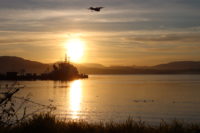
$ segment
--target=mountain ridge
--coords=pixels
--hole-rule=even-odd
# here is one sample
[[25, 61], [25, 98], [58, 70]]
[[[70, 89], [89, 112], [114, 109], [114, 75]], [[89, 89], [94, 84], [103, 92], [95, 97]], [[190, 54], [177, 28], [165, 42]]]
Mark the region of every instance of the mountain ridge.
[[[186, 73], [199, 74], [200, 72], [200, 61], [175, 61], [173, 62], [166, 63], [164, 64], [160, 64], [152, 66], [135, 66], [137, 65], [131, 66], [105, 66], [101, 64], [91, 63], [78, 64], [74, 64], [78, 69], [81, 73], [94, 74], [182, 74]], [[47, 64], [36, 61], [33, 61], [25, 59], [20, 57], [12, 56], [0, 56], [0, 73], [5, 73], [10, 71], [14, 71], [19, 72], [25, 70], [26, 73], [43, 73], [52, 66], [52, 63]]]
[[153, 66], [153, 68], [162, 69], [173, 69], [177, 68], [182, 69], [192, 69], [190, 68], [195, 69], [196, 69], [200, 68], [200, 61], [176, 61], [168, 63], [164, 64], [161, 64]]

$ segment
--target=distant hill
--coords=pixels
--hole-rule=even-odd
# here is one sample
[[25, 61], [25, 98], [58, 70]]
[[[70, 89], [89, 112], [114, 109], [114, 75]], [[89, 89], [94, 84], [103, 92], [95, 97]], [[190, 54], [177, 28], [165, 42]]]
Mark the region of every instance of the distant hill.
[[48, 68], [48, 64], [44, 64], [39, 62], [27, 60], [19, 57], [11, 56], [0, 56], [0, 73], [3, 73], [11, 71], [21, 72], [22, 70], [23, 69], [24, 69], [26, 73], [42, 73]]
[[[153, 66], [113, 66], [107, 67], [100, 64], [89, 63], [81, 64], [74, 64], [78, 69], [80, 73], [93, 74], [200, 74], [200, 62], [190, 61], [178, 61], [176, 62], [172, 62], [165, 64], [161, 64]], [[26, 73], [42, 73], [46, 71], [48, 67], [49, 68], [51, 69], [52, 64], [46, 64], [35, 61], [32, 61], [24, 59], [19, 57], [11, 56], [0, 56], [0, 73], [6, 73], [4, 72], [14, 71], [19, 72], [23, 70], [21, 69], [24, 69]]]
[[178, 61], [176, 62], [172, 62], [170, 63], [157, 65], [152, 67], [152, 68], [156, 69], [160, 69], [167, 70], [165, 69], [170, 70], [178, 70], [193, 69], [200, 69], [200, 60], [199, 62], [195, 61]]
[[79, 66], [77, 66], [80, 72], [90, 74], [200, 74], [200, 62], [190, 61], [176, 61], [178, 62], [173, 62], [165, 64], [161, 64], [153, 66], [113, 66], [107, 67], [100, 65], [98, 65], [98, 67], [94, 65], [92, 66], [88, 65], [84, 66], [85, 65]]
[[84, 63], [82, 64], [74, 64], [78, 67], [86, 67], [99, 68], [104, 68], [105, 66], [101, 64], [93, 63]]

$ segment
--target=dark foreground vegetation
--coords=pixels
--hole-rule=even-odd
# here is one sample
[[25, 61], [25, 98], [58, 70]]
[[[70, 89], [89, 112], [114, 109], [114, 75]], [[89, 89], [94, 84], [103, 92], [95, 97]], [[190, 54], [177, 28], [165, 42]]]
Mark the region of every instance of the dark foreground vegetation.
[[46, 114], [41, 114], [39, 115], [35, 115], [31, 118], [27, 120], [12, 127], [0, 127], [0, 133], [41, 133], [39, 132], [46, 133], [200, 133], [200, 124], [189, 124], [182, 122], [181, 122], [174, 120], [174, 121], [170, 123], [162, 122], [158, 125], [156, 126], [149, 125], [144, 122], [140, 121], [135, 121], [129, 117], [125, 122], [121, 123], [111, 122], [103, 123], [105, 122], [93, 123], [88, 123], [84, 121], [64, 121], [56, 119], [56, 117], [52, 115]]

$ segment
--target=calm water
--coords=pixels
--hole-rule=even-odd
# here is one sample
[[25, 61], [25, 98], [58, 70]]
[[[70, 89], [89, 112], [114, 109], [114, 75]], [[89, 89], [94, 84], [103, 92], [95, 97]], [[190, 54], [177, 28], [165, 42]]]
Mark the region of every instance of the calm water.
[[[40, 81], [24, 81], [20, 83], [26, 86], [25, 88], [20, 91], [18, 95], [23, 96], [29, 95], [34, 101], [45, 104], [49, 104], [49, 99], [53, 100], [57, 108], [56, 114], [59, 114], [60, 118], [75, 119], [83, 119], [90, 122], [109, 121], [111, 120], [116, 121], [124, 121], [130, 116], [136, 119], [141, 119], [153, 123], [160, 122], [161, 119], [167, 120], [178, 119], [193, 122], [200, 122], [200, 75], [90, 75], [89, 79], [69, 82]], [[0, 82], [0, 84], [4, 84], [7, 82]]]

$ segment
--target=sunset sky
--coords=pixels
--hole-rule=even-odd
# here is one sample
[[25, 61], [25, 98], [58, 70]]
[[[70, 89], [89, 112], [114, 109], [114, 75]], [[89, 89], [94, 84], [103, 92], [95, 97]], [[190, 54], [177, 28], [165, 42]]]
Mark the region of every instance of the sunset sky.
[[[0, 56], [6, 55], [13, 56], [17, 56], [32, 60], [38, 61], [46, 63], [50, 63], [64, 59], [65, 47], [66, 43], [71, 39], [76, 38], [84, 42], [84, 50], [82, 58], [78, 63], [98, 63], [106, 65], [151, 65], [173, 61], [186, 60], [200, 61], [200, 0], [0, 0]], [[101, 12], [92, 12], [87, 9], [91, 6], [104, 6]]]

